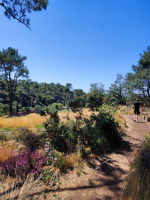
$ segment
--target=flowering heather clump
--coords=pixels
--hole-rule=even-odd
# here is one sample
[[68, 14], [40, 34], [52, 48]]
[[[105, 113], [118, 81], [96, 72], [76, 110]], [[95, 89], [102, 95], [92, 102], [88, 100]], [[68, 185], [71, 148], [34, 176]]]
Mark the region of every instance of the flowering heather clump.
[[27, 152], [23, 152], [16, 156], [10, 157], [6, 160], [5, 161], [0, 163], [0, 168], [2, 173], [5, 174], [15, 177], [18, 177], [22, 179], [25, 179], [30, 172], [32, 172], [36, 175], [38, 175], [38, 174], [42, 168], [46, 163], [49, 158], [46, 158], [43, 154], [36, 152], [38, 151], [33, 151], [30, 149], [28, 149]]

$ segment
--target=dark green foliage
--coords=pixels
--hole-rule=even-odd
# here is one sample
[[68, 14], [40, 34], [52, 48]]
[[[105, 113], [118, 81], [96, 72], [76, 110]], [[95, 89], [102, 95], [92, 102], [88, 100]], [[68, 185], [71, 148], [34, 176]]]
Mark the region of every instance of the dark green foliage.
[[132, 69], [134, 73], [127, 73], [126, 77], [127, 87], [129, 95], [133, 93], [137, 93], [137, 91], [139, 95], [145, 98], [145, 99], [150, 105], [150, 48], [148, 45], [146, 53], [144, 50], [143, 56], [141, 53], [140, 56], [141, 58], [139, 59], [138, 64], [139, 65], [134, 65], [133, 64]]
[[85, 102], [86, 103], [84, 99], [79, 98], [77, 99], [76, 99], [70, 102], [69, 106], [74, 113], [79, 112], [83, 109], [82, 108], [86, 107], [85, 106]]
[[91, 116], [91, 120], [94, 120], [95, 122], [92, 133], [93, 133], [93, 138], [91, 147], [96, 150], [98, 150], [101, 146], [101, 149], [105, 150], [109, 149], [107, 150], [113, 149], [113, 148], [118, 146], [121, 140], [121, 138], [118, 131], [119, 125], [115, 120], [111, 112], [106, 112], [100, 111], [98, 115], [96, 116]]
[[31, 1], [21, 0], [18, 1], [14, 0], [3, 0], [1, 4], [0, 2], [0, 6], [2, 6], [5, 10], [4, 14], [5, 14], [6, 17], [10, 19], [12, 18], [17, 20], [28, 27], [29, 29], [30, 21], [28, 17], [27, 18], [27, 13], [31, 13], [33, 11], [41, 11], [42, 9], [46, 9], [47, 5], [48, 5], [48, 1], [46, 0], [39, 1], [37, 0], [29, 0]]
[[16, 92], [17, 82], [19, 77], [26, 78], [28, 77], [29, 72], [26, 66], [24, 66], [24, 62], [26, 59], [26, 57], [24, 55], [22, 58], [20, 54], [19, 56], [18, 50], [14, 49], [10, 47], [8, 49], [0, 51], [0, 65], [1, 77], [6, 83], [8, 88], [9, 98], [9, 114], [12, 115], [13, 109], [12, 109], [14, 97]]
[[35, 111], [39, 113], [40, 113], [40, 112], [42, 108], [42, 106], [40, 105], [36, 105], [35, 107]]
[[[65, 124], [60, 123], [60, 120], [56, 109], [54, 110], [47, 109], [41, 114], [43, 115], [49, 117], [44, 123], [44, 125], [46, 129], [51, 142], [54, 147], [58, 150], [62, 152], [72, 152], [78, 144], [83, 145], [87, 147], [92, 147], [90, 148], [94, 151], [102, 152], [105, 151], [110, 150], [120, 145], [121, 137], [118, 130], [119, 128], [119, 124], [115, 121], [113, 116], [111, 112], [107, 112], [103, 110], [99, 111], [99, 113], [97, 116], [94, 114], [91, 115], [90, 120], [88, 119], [84, 119], [82, 115], [76, 122], [72, 121], [69, 121]], [[72, 104], [72, 106], [74, 105], [76, 104]]]
[[[31, 79], [27, 79], [29, 80], [18, 80], [16, 86], [16, 91], [13, 96], [13, 100], [12, 111], [13, 113], [22, 112], [22, 107], [26, 107], [25, 108], [29, 107], [31, 111], [35, 111], [39, 112], [41, 108], [41, 106], [48, 106], [52, 105], [54, 106], [57, 102], [59, 106], [59, 111], [64, 106], [65, 102], [66, 102], [72, 98], [73, 98], [73, 91], [72, 91], [67, 87], [60, 84], [49, 83], [44, 83], [32, 82]], [[0, 83], [2, 83], [2, 86], [0, 89], [0, 103], [9, 105], [9, 99], [10, 99], [6, 80], [2, 79], [0, 79]], [[67, 89], [67, 94], [66, 92]]]
[[103, 104], [103, 100], [105, 95], [104, 85], [100, 83], [94, 83], [90, 85], [90, 91], [88, 95], [86, 107], [90, 108], [92, 111], [96, 111], [98, 110], [98, 106], [99, 107]]
[[121, 74], [117, 74], [117, 77], [114, 84], [110, 84], [112, 85], [110, 86], [108, 92], [107, 90], [109, 97], [109, 98], [111, 102], [113, 98], [115, 99], [115, 103], [118, 104], [126, 104], [125, 97], [125, 91], [126, 93], [125, 88], [126, 88], [125, 81], [125, 80]]
[[60, 151], [67, 152], [73, 150], [75, 147], [76, 142], [77, 144], [77, 134], [76, 136], [73, 130], [75, 130], [75, 127], [73, 123], [71, 124], [69, 123], [65, 124], [61, 124], [60, 121], [58, 114], [58, 110], [54, 108], [46, 108], [44, 112], [44, 109], [41, 113], [42, 116], [49, 116], [49, 118], [43, 123], [47, 131], [49, 137], [52, 144], [56, 149]]
[[91, 115], [90, 120], [86, 119], [84, 119], [85, 125], [84, 127], [79, 129], [78, 132], [79, 137], [80, 139], [80, 143], [88, 147], [89, 146], [91, 147], [92, 151], [102, 152], [110, 150], [120, 145], [121, 137], [118, 131], [119, 126], [117, 122], [115, 122], [113, 115], [109, 112], [100, 111], [98, 115], [97, 116], [94, 114]]
[[94, 111], [98, 111], [98, 108], [102, 105], [103, 101], [103, 98], [100, 96], [90, 96], [87, 101], [87, 107], [91, 109], [90, 110]]
[[9, 109], [9, 105], [0, 103], [0, 115], [4, 115], [5, 114], [6, 115], [8, 113]]

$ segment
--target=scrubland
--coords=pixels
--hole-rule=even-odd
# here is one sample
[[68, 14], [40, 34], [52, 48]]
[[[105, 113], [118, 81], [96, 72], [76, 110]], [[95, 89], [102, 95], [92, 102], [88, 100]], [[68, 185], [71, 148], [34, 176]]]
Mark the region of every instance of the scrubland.
[[[81, 140], [83, 138], [76, 138], [75, 133], [67, 132], [68, 136], [64, 138], [64, 142], [69, 146], [67, 152], [60, 152], [52, 147], [48, 139], [44, 129], [43, 124], [49, 118], [41, 117], [40, 115], [33, 113], [25, 116], [8, 118], [0, 117], [1, 132], [0, 155], [0, 159], [1, 167], [3, 174], [1, 174], [1, 189], [5, 195], [6, 189], [6, 182], [9, 176], [9, 183], [21, 181], [22, 185], [22, 191], [18, 191], [17, 195], [19, 200], [26, 198], [26, 187], [30, 185], [29, 190], [36, 183], [37, 178], [35, 177], [29, 177], [26, 181], [23, 177], [33, 176], [32, 172], [40, 172], [38, 177], [41, 176], [40, 180], [42, 180], [44, 184], [59, 184], [59, 179], [54, 172], [58, 169], [62, 172], [66, 172], [70, 169], [74, 169], [79, 177], [83, 171], [85, 161], [88, 162], [91, 157], [94, 156], [92, 146], [91, 140], [95, 141], [94, 144], [102, 146], [104, 151], [104, 148], [109, 149], [109, 145], [114, 142], [111, 138], [113, 135], [109, 138], [108, 132], [104, 137], [105, 144], [101, 139], [101, 135], [98, 139], [94, 138], [97, 135], [91, 134], [90, 130], [98, 133], [99, 129], [98, 126], [104, 126], [106, 131], [111, 131], [109, 128], [107, 123], [112, 123], [111, 127], [114, 128], [114, 132], [111, 134], [120, 134], [122, 138], [125, 128], [125, 121], [123, 116], [118, 111], [115, 116], [115, 120], [119, 122], [120, 127], [114, 122], [112, 117], [110, 113], [106, 113], [106, 114], [102, 112], [92, 126], [88, 123], [91, 121], [85, 121], [90, 129], [86, 128], [84, 133], [79, 137], [85, 137], [83, 141]], [[67, 121], [68, 112], [60, 111], [58, 114], [60, 118], [60, 121], [67, 124], [72, 123], [68, 127], [71, 132], [75, 127], [78, 132], [77, 126], [81, 123], [74, 124], [75, 117], [79, 115], [69, 111], [70, 122]], [[88, 109], [83, 109], [83, 117], [89, 120], [92, 113]], [[62, 141], [58, 141], [58, 146], [62, 145]], [[33, 151], [32, 147], [34, 147], [35, 156], [32, 152]], [[22, 193], [24, 193], [25, 197], [21, 197]], [[86, 131], [90, 134], [84, 135]], [[95, 116], [97, 116], [98, 112], [95, 112]], [[23, 171], [27, 168], [28, 166], [28, 171]], [[88, 142], [84, 143], [85, 138]], [[116, 141], [114, 137], [115, 146], [117, 140]], [[61, 126], [65, 128], [65, 125]], [[15, 170], [17, 165], [17, 171]], [[33, 180], [29, 181], [30, 178]], [[83, 144], [79, 143], [83, 142]], [[50, 129], [52, 131], [54, 130]]]

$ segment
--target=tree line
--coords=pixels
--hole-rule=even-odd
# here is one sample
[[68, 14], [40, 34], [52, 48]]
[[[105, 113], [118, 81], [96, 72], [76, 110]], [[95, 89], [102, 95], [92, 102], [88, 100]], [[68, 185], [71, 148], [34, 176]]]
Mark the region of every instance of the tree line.
[[89, 91], [90, 92], [86, 93], [81, 89], [72, 89], [72, 83], [66, 83], [66, 85], [62, 85], [59, 83], [39, 83], [30, 79], [29, 78], [29, 71], [27, 67], [23, 62], [28, 58], [25, 56], [21, 56], [18, 51], [18, 50], [10, 47], [1, 51], [0, 52], [0, 114], [6, 114], [9, 112], [10, 116], [11, 114], [26, 111], [39, 111], [42, 106], [46, 106], [50, 105], [54, 103], [61, 103], [65, 106], [70, 105], [74, 101], [78, 104], [83, 104], [85, 101], [85, 106], [90, 108], [94, 110], [100, 106], [104, 103], [109, 104], [129, 104], [133, 102], [137, 97], [141, 99], [145, 104], [150, 105], [150, 47], [148, 46], [146, 51], [140, 54], [140, 58], [137, 65], [132, 66], [133, 73], [127, 73], [124, 78], [121, 74], [117, 74], [116, 79], [110, 86], [106, 91], [102, 83], [91, 83]]

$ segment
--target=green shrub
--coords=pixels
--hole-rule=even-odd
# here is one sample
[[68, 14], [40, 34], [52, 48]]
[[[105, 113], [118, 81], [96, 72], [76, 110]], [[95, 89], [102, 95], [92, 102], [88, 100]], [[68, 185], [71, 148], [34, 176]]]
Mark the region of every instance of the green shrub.
[[35, 107], [35, 111], [38, 112], [40, 112], [42, 108], [42, 106], [40, 105], [36, 105]]
[[90, 120], [86, 119], [85, 120], [85, 125], [83, 129], [79, 130], [80, 139], [83, 144], [87, 146], [90, 146], [92, 150], [97, 151], [103, 151], [110, 150], [120, 145], [121, 137], [118, 130], [119, 126], [119, 125], [115, 120], [113, 116], [110, 111], [106, 112], [105, 113], [102, 109], [97, 116], [93, 114], [92, 116], [91, 114]]
[[80, 111], [80, 115], [76, 121], [77, 122], [69, 120], [66, 124], [60, 123], [60, 120], [58, 115], [58, 111], [55, 109], [46, 108], [46, 109], [42, 111], [42, 115], [47, 116], [49, 115], [49, 117], [44, 123], [47, 132], [51, 142], [54, 147], [55, 148], [59, 151], [64, 152], [71, 152], [75, 150], [75, 147], [79, 144], [87, 146], [85, 147], [89, 146], [92, 150], [97, 151], [103, 151], [110, 150], [120, 145], [121, 137], [118, 130], [119, 129], [119, 125], [115, 120], [111, 111], [100, 110], [98, 115], [93, 114], [90, 116], [90, 120], [88, 119], [83, 118], [82, 111]]
[[0, 103], [0, 116], [1, 116], [5, 114], [6, 115], [8, 113], [9, 109], [9, 105], [7, 104]]
[[50, 140], [52, 144], [58, 151], [65, 152], [69, 152], [74, 150], [75, 146], [77, 143], [77, 137], [75, 123], [73, 122], [64, 124], [60, 123], [60, 120], [58, 114], [58, 110], [53, 108], [46, 108], [45, 112], [44, 109], [41, 114], [45, 116], [49, 115], [50, 117], [43, 123], [46, 130], [48, 134]]
[[35, 108], [33, 107], [29, 107], [29, 111], [31, 112], [35, 112]]

